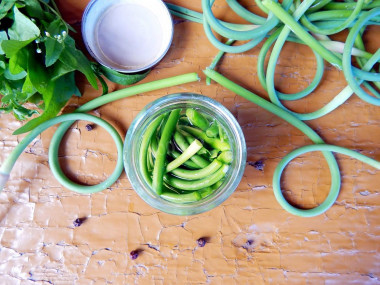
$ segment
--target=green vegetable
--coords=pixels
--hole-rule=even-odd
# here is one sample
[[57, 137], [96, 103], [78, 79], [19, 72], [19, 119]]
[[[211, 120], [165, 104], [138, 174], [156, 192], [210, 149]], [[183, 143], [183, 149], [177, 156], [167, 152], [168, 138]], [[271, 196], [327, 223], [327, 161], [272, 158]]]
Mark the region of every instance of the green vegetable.
[[206, 129], [206, 135], [211, 138], [213, 138], [217, 137], [219, 133], [219, 129], [218, 125], [215, 121], [213, 122], [212, 122], [210, 126]]
[[[196, 138], [188, 133], [182, 130], [178, 129], [176, 130], [183, 135], [188, 143], [190, 144], [193, 143]], [[211, 152], [204, 147], [203, 147], [196, 153], [199, 155], [207, 155]]]
[[[313, 0], [303, 1], [283, 1], [282, 5], [271, 0], [255, 1], [259, 8], [269, 15], [265, 19], [245, 9], [235, 0], [228, 0], [227, 4], [241, 17], [254, 25], [229, 23], [216, 19], [211, 10], [214, 1], [202, 0], [203, 14], [192, 11], [172, 4], [168, 6], [170, 10], [180, 16], [196, 22], [203, 23], [206, 34], [209, 39], [220, 51], [210, 66], [210, 69], [214, 69], [224, 52], [240, 53], [254, 47], [266, 37], [268, 37], [260, 51], [257, 70], [260, 82], [267, 91], [272, 102], [277, 105], [287, 110], [301, 120], [311, 120], [327, 114], [342, 104], [352, 95], [354, 90], [357, 95], [370, 104], [380, 105], [380, 93], [374, 88], [370, 84], [380, 87], [380, 73], [376, 73], [371, 64], [364, 68], [364, 64], [371, 57], [374, 61], [373, 65], [380, 60], [365, 50], [364, 43], [354, 48], [351, 43], [351, 37], [348, 37], [346, 43], [333, 41], [326, 35], [334, 34], [348, 27], [356, 44], [362, 42], [362, 34], [356, 26], [361, 25], [362, 29], [367, 25], [380, 25], [380, 18], [378, 12], [380, 8], [380, 1], [360, 1], [353, 3], [339, 3], [326, 0], [317, 2]], [[274, 74], [280, 52], [286, 40], [310, 46], [315, 54], [317, 63], [317, 70], [314, 78], [310, 85], [303, 91], [293, 94], [283, 94], [274, 89]], [[290, 111], [279, 100], [296, 100], [304, 97], [311, 93], [319, 84], [323, 76], [324, 66], [323, 58], [327, 60], [334, 66], [343, 70], [349, 86], [341, 91], [333, 100], [319, 110], [305, 114], [300, 114]], [[229, 38], [228, 44], [221, 43], [211, 31], [211, 28], [225, 37]], [[276, 43], [269, 57], [268, 67], [266, 72], [264, 64], [272, 43]], [[241, 45], [228, 46], [234, 40], [245, 40], [251, 40]], [[261, 32], [274, 24], [277, 20], [281, 20], [279, 24], [264, 35]], [[354, 55], [362, 70], [352, 66], [350, 59]], [[360, 88], [361, 83], [372, 95]], [[312, 35], [307, 30], [313, 30], [316, 34]], [[341, 55], [345, 53], [344, 60]], [[358, 78], [355, 82], [354, 77]], [[301, 23], [296, 21], [300, 19]]]
[[186, 111], [186, 115], [191, 124], [195, 126], [204, 131], [209, 127], [209, 123], [204, 116], [194, 109], [187, 109]]
[[185, 194], [180, 194], [169, 192], [165, 192], [161, 194], [161, 197], [171, 202], [176, 203], [182, 204], [183, 203], [189, 203], [197, 201], [201, 199], [202, 199], [202, 197], [200, 193], [196, 191]]
[[165, 177], [165, 181], [170, 185], [178, 189], [185, 190], [185, 191], [198, 190], [212, 185], [216, 183], [224, 177], [229, 168], [229, 166], [224, 164], [221, 168], [214, 173], [209, 176], [202, 179], [196, 180], [185, 180], [177, 178], [172, 176], [166, 175]]
[[[63, 122], [57, 129], [52, 138], [49, 149], [49, 165], [56, 179], [68, 189], [81, 193], [92, 193], [103, 190], [113, 184], [118, 178], [123, 170], [122, 140], [114, 128], [101, 119], [96, 117], [81, 113], [87, 112], [105, 104], [124, 98], [138, 94], [164, 88], [199, 80], [197, 73], [190, 73], [138, 85], [128, 88], [116, 91], [106, 96], [102, 96], [92, 100], [80, 107], [74, 113], [59, 116], [44, 122], [27, 135], [15, 148], [9, 156], [8, 156], [0, 167], [0, 191], [3, 189], [9, 177], [11, 171], [18, 158], [30, 142], [38, 135], [47, 128], [59, 122]], [[100, 184], [92, 186], [86, 186], [75, 184], [67, 178], [61, 169], [58, 158], [58, 153], [60, 142], [67, 131], [74, 121], [80, 119], [88, 120], [105, 127], [112, 135], [118, 147], [118, 160], [116, 168], [110, 177]]]
[[[203, 136], [206, 136], [205, 132], [212, 122], [218, 127], [218, 122], [204, 115], [199, 111], [195, 109], [187, 109], [184, 112], [179, 109], [174, 110], [161, 115], [150, 123], [143, 133], [139, 158], [140, 170], [144, 178], [148, 184], [152, 185], [153, 190], [163, 198], [175, 203], [187, 203], [194, 202], [211, 194], [221, 185], [220, 182], [225, 177], [233, 158], [231, 148], [227, 140], [223, 143], [219, 138], [219, 126], [213, 139], [209, 139], [207, 146], [202, 144], [198, 139], [193, 136], [190, 132], [194, 134], [203, 141]], [[186, 131], [185, 127], [189, 127], [191, 132]], [[226, 150], [221, 152], [220, 145]], [[189, 122], [192, 126], [188, 126]]]
[[[181, 150], [182, 151], [183, 151], [189, 147], [189, 143], [187, 142], [185, 138], [180, 132], [176, 131], [174, 134], [174, 142], [178, 145]], [[195, 163], [198, 167], [202, 168], [207, 166], [209, 163], [207, 160], [202, 157], [198, 155], [194, 155], [191, 157], [191, 161]]]
[[198, 140], [194, 140], [186, 150], [178, 157], [167, 165], [166, 170], [168, 172], [170, 172], [177, 168], [181, 165], [185, 163], [187, 161], [196, 153], [201, 149], [203, 145]]
[[[338, 194], [340, 183], [339, 168], [331, 151], [348, 154], [379, 169], [379, 163], [349, 150], [324, 144], [323, 140], [309, 127], [300, 120], [310, 120], [324, 116], [341, 105], [354, 93], [369, 104], [380, 106], [380, 92], [375, 87], [380, 88], [380, 73], [374, 68], [380, 61], [380, 49], [373, 54], [366, 51], [363, 39], [363, 32], [368, 25], [380, 25], [380, 0], [368, 1], [364, 0], [340, 2], [332, 2], [328, 0], [314, 1], [316, 0], [294, 1], [283, 0], [281, 4], [273, 0], [254, 1], [258, 6], [268, 17], [264, 18], [249, 11], [239, 4], [237, 0], [227, 0], [226, 2], [233, 11], [250, 24], [240, 24], [230, 23], [219, 20], [213, 15], [212, 7], [214, 0], [202, 0], [203, 14], [192, 11], [172, 4], [168, 5], [172, 13], [180, 17], [203, 24], [206, 35], [212, 44], [220, 50], [208, 69], [204, 71], [209, 84], [210, 78], [239, 95], [286, 120], [305, 133], [316, 145], [311, 146], [294, 151], [294, 155], [316, 150], [322, 151], [328, 163], [332, 177], [331, 191], [325, 201], [318, 207], [308, 210], [297, 209], [289, 204], [282, 195], [280, 184], [280, 179], [284, 166], [294, 157], [292, 153], [283, 160], [277, 168], [273, 180], [273, 186], [277, 200], [287, 211], [300, 216], [313, 216], [323, 213], [334, 203]], [[316, 58], [316, 73], [313, 80], [308, 87], [301, 91], [293, 94], [284, 94], [275, 90], [274, 77], [275, 71], [280, 53], [286, 41], [307, 45], [312, 49]], [[229, 80], [213, 70], [225, 52], [238, 53], [246, 51], [257, 45], [264, 40], [258, 59], [257, 71], [260, 83], [267, 92], [272, 104]], [[328, 103], [320, 109], [310, 113], [302, 114], [291, 111], [282, 104], [281, 100], [295, 100], [305, 97], [316, 89], [323, 77], [324, 67], [324, 59], [337, 68], [342, 70], [347, 81], [348, 85]], [[337, 33], [347, 28], [349, 29], [348, 37], [345, 42], [331, 41], [329, 36]], [[211, 128], [205, 132], [207, 136], [212, 138], [215, 134], [215, 129]], [[226, 43], [222, 43], [214, 34], [218, 34], [229, 39]], [[181, 129], [201, 139], [202, 138], [189, 130], [190, 126], [185, 126]], [[229, 46], [234, 41], [245, 40], [244, 44]], [[219, 130], [219, 140], [224, 141], [223, 130]], [[352, 65], [352, 57], [354, 57], [360, 69]], [[265, 65], [270, 49], [269, 60], [265, 71]]]
[[160, 139], [156, 155], [156, 158], [153, 171], [152, 187], [156, 191], [157, 195], [162, 193], [163, 185], [163, 179], [165, 171], [165, 164], [167, 151], [170, 139], [175, 129], [177, 121], [178, 121], [181, 109], [176, 109], [171, 112], [165, 125], [162, 132], [162, 135]]
[[[268, 101], [236, 84], [214, 70], [205, 70], [204, 73], [213, 80], [230, 90], [270, 112], [285, 120], [301, 131], [311, 139], [315, 144], [302, 149], [298, 149], [284, 158], [276, 168], [273, 178], [273, 187], [277, 200], [286, 210], [295, 215], [306, 217], [310, 217], [318, 215], [324, 212], [332, 206], [339, 194], [340, 182], [339, 168], [335, 158], [331, 152], [332, 151], [346, 154], [362, 161], [380, 170], [380, 162], [374, 160], [350, 150], [344, 148], [328, 145], [326, 145], [320, 136], [306, 124], [288, 112]], [[332, 179], [330, 191], [324, 202], [315, 208], [305, 210], [297, 208], [289, 204], [283, 196], [280, 185], [281, 174], [287, 163], [295, 157], [305, 152], [318, 150], [322, 151], [330, 170]]]
[[228, 142], [223, 142], [221, 139], [213, 138], [208, 137], [205, 132], [202, 131], [202, 130], [187, 126], [181, 126], [181, 129], [193, 135], [199, 139], [203, 141], [207, 144], [216, 149], [222, 151], [226, 150], [230, 150], [230, 146]]
[[[221, 50], [220, 50], [213, 60], [209, 66], [210, 69], [215, 69], [216, 66], [219, 62], [223, 56], [225, 52]], [[236, 40], [230, 39], [226, 41], [225, 45], [232, 45], [235, 41]], [[209, 85], [211, 84], [211, 79], [208, 77], [206, 77], [206, 84]]]
[[[13, 113], [17, 119], [23, 120], [28, 118], [32, 115], [41, 112], [37, 109], [26, 107], [26, 102], [34, 102], [43, 112], [42, 116], [35, 118], [14, 133], [18, 134], [29, 131], [44, 121], [56, 116], [72, 95], [81, 95], [75, 84], [73, 71], [78, 70], [85, 74], [90, 83], [97, 89], [96, 77], [91, 68], [89, 62], [83, 54], [75, 48], [74, 40], [68, 34], [68, 26], [49, 3], [35, 0], [20, 1], [4, 1], [8, 4], [2, 4], [0, 16], [2, 18], [0, 42], [0, 61], [6, 71], [0, 75], [0, 92], [2, 99], [0, 110]], [[62, 66], [67, 68], [58, 68]]]
[[142, 173], [145, 179], [151, 184], [151, 179], [148, 173], [147, 159], [148, 157], [152, 158], [152, 156], [148, 154], [148, 148], [152, 138], [159, 125], [162, 121], [163, 119], [163, 115], [162, 115], [158, 117], [149, 125], [149, 126], [144, 134], [141, 145], [141, 149], [139, 155], [139, 159], [142, 163], [140, 165], [140, 170]]
[[[32, 119], [13, 134], [19, 134], [30, 131], [43, 122], [56, 116], [73, 95], [79, 96], [81, 95], [75, 83], [74, 72], [79, 71], [84, 74], [91, 85], [96, 89], [98, 88], [97, 77], [101, 82], [104, 94], [109, 90], [101, 75], [103, 75], [112, 81], [125, 85], [132, 84], [144, 78], [148, 72], [136, 75], [125, 75], [90, 62], [81, 51], [75, 47], [75, 42], [68, 32], [74, 30], [61, 18], [54, 1], [30, 0], [9, 0], [1, 2], [0, 7], [1, 30], [0, 35], [0, 92], [1, 100], [0, 111], [11, 113], [19, 120], [25, 120], [36, 114], [43, 113], [40, 116]], [[34, 106], [27, 105], [28, 102], [34, 103]]]
[[[199, 169], [200, 167], [192, 161], [190, 160], [189, 160], [185, 162], [184, 161], [183, 165], [188, 168], [191, 169]], [[173, 150], [168, 153], [174, 158], [178, 158], [181, 154], [180, 152]]]
[[209, 165], [202, 169], [196, 170], [190, 170], [181, 168], [177, 168], [171, 171], [171, 173], [175, 175], [176, 177], [188, 180], [194, 180], [204, 178], [215, 172], [222, 166], [222, 162], [218, 160], [214, 160], [214, 161], [209, 164]]
[[217, 157], [217, 161], [218, 160], [224, 163], [225, 164], [230, 164], [232, 162], [233, 156], [232, 151], [231, 151], [227, 150], [229, 151], [224, 151]]

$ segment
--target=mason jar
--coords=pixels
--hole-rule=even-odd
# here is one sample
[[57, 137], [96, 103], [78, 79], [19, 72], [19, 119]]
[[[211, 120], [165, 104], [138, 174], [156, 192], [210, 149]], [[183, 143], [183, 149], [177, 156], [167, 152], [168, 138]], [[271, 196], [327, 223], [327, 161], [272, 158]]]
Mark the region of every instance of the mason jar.
[[[206, 96], [190, 93], [179, 93], [162, 97], [147, 105], [137, 116], [132, 123], [127, 133], [124, 145], [124, 166], [129, 180], [136, 193], [147, 203], [151, 206], [159, 210], [170, 214], [181, 215], [195, 215], [215, 208], [228, 198], [234, 191], [240, 182], [245, 168], [246, 160], [246, 146], [244, 136], [240, 126], [233, 115], [220, 103]], [[209, 195], [195, 202], [181, 203], [176, 203], [166, 200], [156, 193], [144, 178], [140, 170], [139, 154], [143, 136], [148, 126], [159, 116], [178, 108], [182, 109], [193, 108], [205, 116], [213, 118], [222, 126], [230, 144], [233, 159], [221, 185]]]

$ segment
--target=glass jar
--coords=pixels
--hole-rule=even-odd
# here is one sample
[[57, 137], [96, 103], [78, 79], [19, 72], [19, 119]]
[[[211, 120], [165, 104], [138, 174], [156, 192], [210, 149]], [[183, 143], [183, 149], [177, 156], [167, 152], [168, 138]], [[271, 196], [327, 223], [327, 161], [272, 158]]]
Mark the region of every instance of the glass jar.
[[[141, 198], [152, 207], [167, 213], [178, 215], [195, 215], [210, 210], [219, 205], [229, 197], [234, 191], [240, 182], [245, 168], [246, 160], [246, 146], [244, 136], [238, 123], [232, 114], [220, 103], [208, 97], [191, 93], [179, 93], [162, 97], [147, 105], [137, 116], [132, 123], [127, 133], [124, 145], [124, 162], [125, 168], [128, 178], [134, 189]], [[142, 138], [147, 128], [154, 119], [163, 114], [178, 108], [182, 109], [193, 108], [204, 114], [216, 119], [222, 126], [228, 137], [233, 157], [231, 164], [220, 187], [212, 193], [198, 201], [181, 204], [168, 201], [159, 196], [145, 180], [140, 170], [139, 163], [139, 155]]]

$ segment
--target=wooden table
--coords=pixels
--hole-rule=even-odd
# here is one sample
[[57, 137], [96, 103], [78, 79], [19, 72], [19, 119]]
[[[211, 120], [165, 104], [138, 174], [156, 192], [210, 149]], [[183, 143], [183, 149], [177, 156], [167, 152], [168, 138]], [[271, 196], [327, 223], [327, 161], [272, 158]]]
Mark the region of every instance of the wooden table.
[[[243, 129], [248, 149], [247, 165], [241, 183], [230, 198], [213, 210], [196, 216], [181, 217], [162, 213], [144, 203], [133, 190], [125, 174], [109, 189], [93, 195], [80, 195], [63, 188], [53, 177], [48, 165], [48, 147], [55, 127], [44, 132], [29, 146], [16, 164], [6, 188], [0, 195], [0, 284], [57, 284], [314, 284], [380, 284], [380, 177], [378, 171], [358, 161], [342, 155], [337, 155], [342, 177], [342, 186], [337, 202], [325, 214], [312, 218], [300, 218], [287, 213], [275, 200], [272, 189], [272, 176], [277, 163], [291, 150], [312, 142], [291, 125], [215, 83], [207, 87], [202, 70], [209, 65], [217, 50], [209, 43], [200, 24], [180, 20], [175, 22], [174, 40], [168, 54], [143, 82], [147, 82], [189, 72], [197, 72], [203, 79], [198, 82], [143, 94], [109, 104], [92, 112], [112, 123], [124, 136], [133, 119], [146, 104], [164, 95], [179, 92], [193, 92], [209, 96], [224, 104], [235, 116]], [[331, 114], [306, 122], [329, 143], [353, 149], [376, 159], [380, 159], [380, 110], [353, 96]], [[107, 133], [99, 127], [88, 133], [85, 128], [85, 122], [76, 122], [66, 137], [60, 152], [60, 159], [68, 176], [83, 183], [98, 183], [111, 173], [116, 162], [116, 149]], [[301, 207], [314, 207], [323, 201], [329, 190], [330, 177], [325, 160], [320, 153], [311, 153], [295, 159], [285, 171], [282, 186], [289, 201]], [[287, 43], [279, 59], [276, 71], [275, 84], [281, 92], [294, 92], [303, 89], [311, 82], [316, 68], [313, 53], [305, 46]], [[243, 54], [227, 54], [217, 68], [222, 74], [263, 97], [268, 97], [258, 80], [256, 66], [261, 45]], [[292, 109], [299, 112], [309, 112], [326, 105], [346, 84], [343, 74], [327, 63], [322, 84], [308, 98], [285, 104]], [[23, 124], [9, 115], [0, 114], [0, 162], [8, 155], [22, 137], [13, 136], [12, 132]], [[78, 29], [80, 18], [87, 1], [59, 0], [58, 4], [68, 22]], [[63, 112], [68, 112], [101, 94], [89, 85], [79, 74], [77, 78], [83, 97], [71, 99]], [[380, 47], [379, 30], [371, 27], [364, 37], [371, 52]], [[223, 1], [216, 1], [216, 15], [227, 20], [238, 20]], [[169, 1], [200, 11], [200, 1]], [[129, 252], [136, 249], [144, 250], [136, 260], [130, 260]], [[201, 237], [209, 237], [209, 242], [202, 248], [197, 246], [196, 240]], [[73, 227], [73, 221], [79, 217], [88, 217], [80, 227]], [[264, 163], [263, 170], [257, 169], [251, 165], [260, 160]], [[124, 87], [109, 82], [110, 91]]]

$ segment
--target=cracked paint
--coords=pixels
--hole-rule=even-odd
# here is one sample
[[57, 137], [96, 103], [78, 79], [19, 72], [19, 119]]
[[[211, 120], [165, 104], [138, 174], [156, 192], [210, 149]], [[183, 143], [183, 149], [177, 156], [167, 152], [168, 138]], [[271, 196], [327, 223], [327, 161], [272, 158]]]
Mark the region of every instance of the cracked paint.
[[[173, 43], [168, 53], [143, 82], [195, 71], [202, 77], [202, 81], [143, 94], [114, 102], [92, 112], [111, 122], [124, 136], [133, 119], [146, 104], [164, 95], [177, 92], [192, 92], [204, 94], [224, 104], [236, 117], [244, 132], [248, 151], [247, 165], [242, 181], [232, 196], [217, 208], [197, 216], [181, 217], [163, 213], [145, 204], [133, 190], [125, 174], [107, 190], [90, 195], [81, 195], [65, 189], [52, 177], [47, 160], [49, 143], [56, 127], [50, 128], [34, 140], [16, 164], [6, 188], [0, 195], [0, 284], [91, 284], [379, 284], [380, 274], [380, 199], [379, 172], [360, 162], [342, 155], [337, 155], [342, 177], [342, 188], [337, 201], [331, 209], [319, 217], [303, 218], [290, 215], [277, 204], [272, 191], [272, 175], [281, 158], [293, 149], [312, 143], [302, 133], [282, 120], [216, 84], [205, 85], [202, 70], [209, 65], [217, 50], [206, 40], [202, 25], [176, 19]], [[326, 117], [306, 122], [329, 143], [350, 148], [380, 160], [380, 113], [378, 107], [369, 105], [354, 96]], [[62, 143], [59, 155], [64, 171], [70, 178], [86, 184], [94, 184], [104, 180], [112, 171], [116, 163], [116, 149], [107, 132], [96, 126], [91, 132], [85, 130], [86, 122], [76, 122]], [[284, 193], [291, 203], [307, 208], [314, 207], [322, 202], [329, 191], [330, 177], [321, 153], [304, 154], [292, 161], [285, 171], [282, 182]], [[277, 65], [275, 83], [279, 91], [287, 93], [300, 91], [310, 83], [315, 71], [315, 57], [309, 49], [300, 45], [289, 43], [284, 47]], [[220, 72], [263, 97], [268, 98], [258, 80], [256, 69], [259, 46], [243, 54], [227, 54], [217, 68]], [[322, 84], [308, 97], [298, 101], [284, 103], [291, 109], [300, 112], [310, 112], [326, 104], [346, 85], [343, 74], [327, 64]], [[23, 125], [10, 115], [0, 114], [0, 162], [4, 159], [24, 136], [12, 136], [13, 131]], [[79, 22], [87, 1], [59, 0], [58, 4], [67, 21], [80, 31]], [[79, 73], [77, 79], [84, 96], [72, 98], [63, 112], [69, 112], [99, 95]], [[215, 15], [228, 21], [236, 21], [236, 15], [229, 12], [224, 1], [216, 1]], [[377, 27], [369, 29], [365, 36], [370, 52], [379, 47], [380, 41], [374, 36], [380, 32]], [[172, 2], [200, 11], [200, 1]], [[84, 216], [88, 219], [78, 227], [74, 227], [73, 221]], [[199, 247], [196, 241], [202, 237], [208, 238], [205, 247]], [[129, 253], [134, 250], [140, 251], [138, 257], [132, 261]], [[124, 87], [108, 82], [110, 91]], [[245, 1], [248, 7], [253, 8], [251, 2]]]

